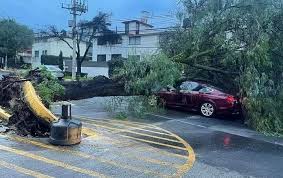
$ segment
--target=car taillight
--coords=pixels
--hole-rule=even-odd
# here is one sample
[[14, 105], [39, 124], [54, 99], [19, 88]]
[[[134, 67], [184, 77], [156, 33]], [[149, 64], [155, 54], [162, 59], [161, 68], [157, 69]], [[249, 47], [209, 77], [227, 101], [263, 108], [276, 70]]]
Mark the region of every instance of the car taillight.
[[228, 96], [226, 99], [228, 103], [233, 104], [235, 104], [233, 103], [237, 100], [232, 96]]

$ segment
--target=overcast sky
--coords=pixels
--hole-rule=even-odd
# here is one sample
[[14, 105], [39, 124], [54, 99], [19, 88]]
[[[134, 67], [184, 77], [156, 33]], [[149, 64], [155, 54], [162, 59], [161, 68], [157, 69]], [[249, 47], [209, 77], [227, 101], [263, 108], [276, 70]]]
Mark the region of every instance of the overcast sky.
[[[163, 27], [171, 25], [175, 22], [173, 14], [178, 10], [178, 0], [88, 0], [89, 8], [89, 12], [80, 18], [86, 19], [90, 19], [96, 15], [100, 11], [112, 13], [112, 26], [118, 26], [119, 29], [123, 27], [120, 25], [121, 20], [127, 19], [140, 18], [142, 10], [148, 11], [156, 16], [163, 16], [161, 17], [155, 17], [151, 19], [151, 23], [156, 27]], [[12, 18], [21, 23], [29, 26], [35, 30], [43, 28], [50, 25], [55, 25], [60, 28], [67, 28], [67, 23], [69, 18], [71, 17], [67, 10], [61, 8], [61, 3], [69, 3], [70, 0], [0, 0], [0, 18]], [[172, 17], [164, 16], [164, 15], [172, 14]]]

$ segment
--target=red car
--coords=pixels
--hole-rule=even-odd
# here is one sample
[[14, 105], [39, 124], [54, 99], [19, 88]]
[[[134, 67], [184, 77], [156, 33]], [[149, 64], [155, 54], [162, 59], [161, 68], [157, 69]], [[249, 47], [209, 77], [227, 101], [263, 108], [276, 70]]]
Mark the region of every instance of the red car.
[[164, 106], [173, 107], [179, 107], [188, 110], [195, 111], [199, 111], [203, 116], [207, 117], [211, 117], [216, 114], [240, 114], [240, 104], [238, 99], [234, 96], [225, 93], [215, 87], [208, 85], [196, 82], [186, 81], [188, 82], [184, 82], [176, 89], [172, 87], [169, 87], [165, 90], [161, 91], [157, 94], [159, 103]]

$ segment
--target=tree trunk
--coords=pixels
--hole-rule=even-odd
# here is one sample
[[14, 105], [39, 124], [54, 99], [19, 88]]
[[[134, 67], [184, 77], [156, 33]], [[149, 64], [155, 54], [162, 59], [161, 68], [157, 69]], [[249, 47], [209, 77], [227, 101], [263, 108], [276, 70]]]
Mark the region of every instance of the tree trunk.
[[82, 63], [80, 59], [77, 59], [77, 72], [76, 77], [77, 75], [77, 79], [78, 81], [81, 76], [82, 70], [81, 71], [82, 65]]

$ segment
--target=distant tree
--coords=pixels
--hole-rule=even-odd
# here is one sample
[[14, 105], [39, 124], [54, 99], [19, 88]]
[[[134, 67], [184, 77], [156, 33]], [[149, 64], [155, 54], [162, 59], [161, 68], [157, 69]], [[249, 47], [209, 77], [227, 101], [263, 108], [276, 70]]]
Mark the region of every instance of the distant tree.
[[19, 24], [15, 21], [10, 19], [4, 19], [0, 20], [0, 57], [3, 57], [7, 55], [9, 57], [14, 57], [18, 51], [19, 51], [23, 50], [32, 46], [33, 40], [33, 31], [26, 26], [24, 25]]
[[63, 53], [64, 52], [60, 51], [59, 58], [59, 68], [62, 70], [64, 70], [63, 57]]
[[[105, 13], [100, 12], [96, 17], [89, 21], [81, 21], [78, 25], [78, 31], [76, 35], [77, 41], [77, 71], [77, 75], [80, 76], [81, 74], [81, 69], [82, 63], [86, 60], [88, 52], [92, 46], [93, 40], [99, 35], [111, 34], [110, 33], [108, 27], [110, 24], [108, 23], [108, 19], [109, 15]], [[42, 32], [52, 36], [53, 36], [63, 41], [72, 49], [73, 49], [72, 44], [71, 44], [65, 39], [69, 36], [68, 35], [66, 31], [58, 31], [55, 26], [50, 26], [52, 27], [49, 27], [48, 31]], [[83, 42], [87, 43], [86, 50], [82, 55], [81, 43]], [[120, 36], [113, 32], [113, 36], [116, 38], [120, 38]], [[105, 39], [110, 39], [110, 41], [115, 41], [115, 39], [111, 38], [107, 38]]]

